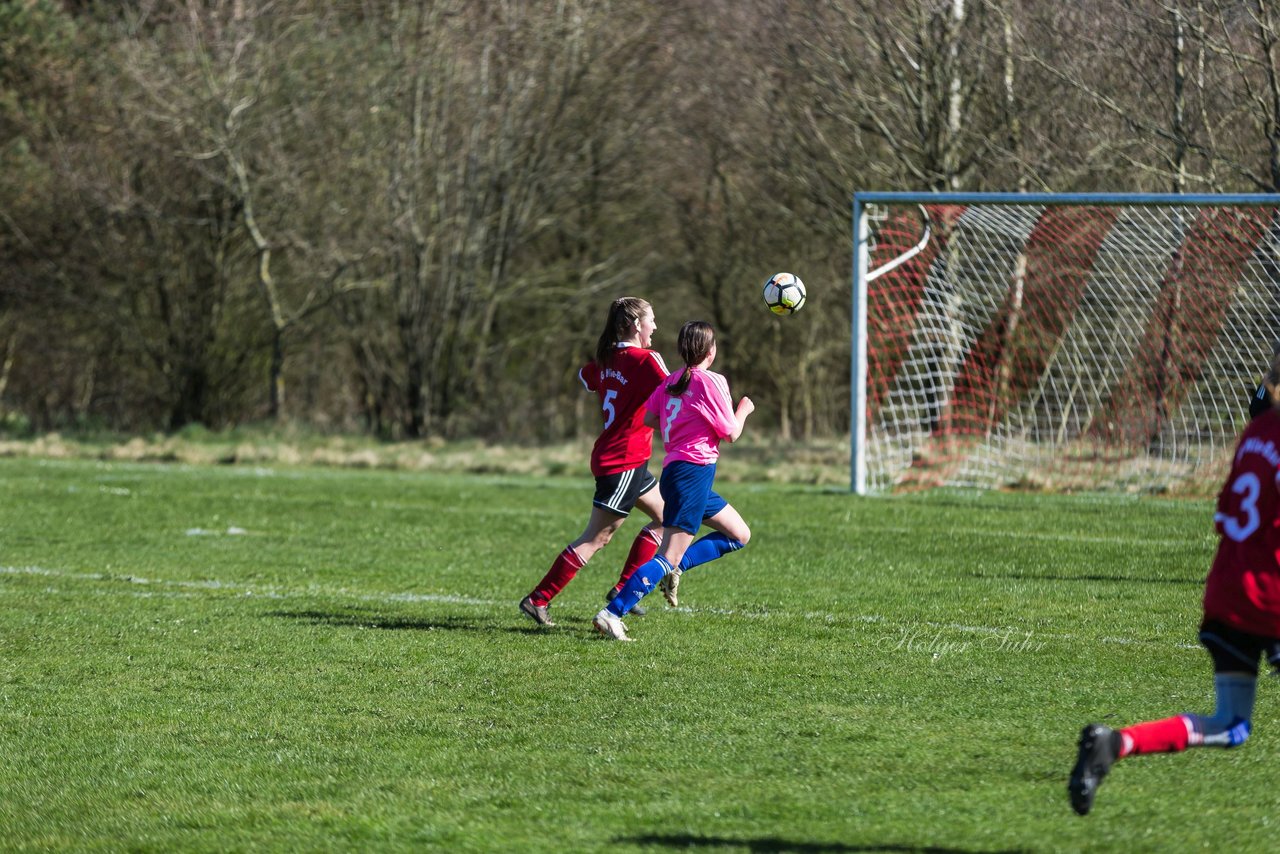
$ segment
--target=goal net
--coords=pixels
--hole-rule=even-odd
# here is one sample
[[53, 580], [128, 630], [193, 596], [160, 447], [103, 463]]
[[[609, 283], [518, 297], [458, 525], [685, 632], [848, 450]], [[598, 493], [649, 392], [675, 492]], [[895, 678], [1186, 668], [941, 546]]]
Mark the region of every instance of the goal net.
[[857, 493], [945, 486], [1005, 488], [1203, 492], [1217, 487], [1280, 328], [1280, 196], [1161, 196], [861, 193], [854, 197], [855, 227], [852, 481]]

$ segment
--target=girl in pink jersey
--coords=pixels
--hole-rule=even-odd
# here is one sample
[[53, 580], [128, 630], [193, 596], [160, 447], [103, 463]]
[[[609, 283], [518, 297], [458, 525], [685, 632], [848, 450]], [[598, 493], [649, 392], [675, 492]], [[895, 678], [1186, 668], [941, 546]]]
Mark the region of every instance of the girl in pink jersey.
[[1090, 811], [1098, 787], [1118, 758], [1154, 752], [1177, 752], [1197, 746], [1234, 747], [1244, 743], [1250, 735], [1260, 657], [1280, 672], [1280, 407], [1280, 342], [1273, 348], [1272, 365], [1264, 382], [1267, 406], [1251, 405], [1252, 420], [1240, 437], [1230, 473], [1218, 497], [1213, 521], [1220, 540], [1206, 584], [1199, 638], [1213, 660], [1216, 709], [1212, 716], [1184, 714], [1115, 730], [1100, 724], [1088, 724], [1079, 736], [1077, 760], [1068, 783], [1071, 805], [1082, 816]]
[[[593, 619], [597, 629], [611, 639], [629, 641], [622, 619], [659, 582], [670, 606], [678, 604], [678, 583], [682, 571], [743, 547], [750, 540], [750, 530], [738, 512], [712, 489], [721, 440], [737, 441], [755, 404], [745, 396], [734, 409], [726, 378], [709, 370], [717, 354], [714, 332], [708, 323], [691, 320], [680, 329], [678, 344], [686, 368], [678, 375], [671, 376], [650, 395], [646, 404], [645, 424], [660, 429], [665, 451], [660, 490], [664, 502], [662, 539], [657, 555], [636, 570], [615, 597]], [[695, 533], [704, 522], [716, 531], [694, 543]]]
[[652, 450], [652, 428], [643, 424], [645, 400], [668, 374], [661, 356], [650, 348], [656, 324], [651, 306], [645, 300], [627, 296], [612, 302], [604, 331], [598, 341], [594, 360], [579, 370], [579, 378], [586, 389], [599, 395], [604, 426], [592, 449], [591, 468], [597, 483], [592, 510], [584, 532], [558, 555], [544, 577], [519, 604], [521, 612], [542, 626], [554, 626], [547, 610], [551, 602], [596, 552], [605, 547], [636, 505], [653, 520], [636, 536], [619, 580], [609, 597], [627, 581], [633, 571], [652, 557], [661, 541], [663, 501], [647, 466]]

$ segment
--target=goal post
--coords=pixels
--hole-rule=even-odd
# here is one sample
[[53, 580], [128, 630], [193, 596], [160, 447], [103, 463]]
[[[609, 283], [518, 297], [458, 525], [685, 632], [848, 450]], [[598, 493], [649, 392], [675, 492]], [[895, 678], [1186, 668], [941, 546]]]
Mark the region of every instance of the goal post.
[[1060, 194], [861, 192], [853, 194], [853, 239], [851, 385], [851, 489], [859, 494], [944, 486], [1068, 490], [1203, 491], [1222, 477], [1236, 436], [1248, 417], [1248, 403], [1280, 332], [1280, 195]]

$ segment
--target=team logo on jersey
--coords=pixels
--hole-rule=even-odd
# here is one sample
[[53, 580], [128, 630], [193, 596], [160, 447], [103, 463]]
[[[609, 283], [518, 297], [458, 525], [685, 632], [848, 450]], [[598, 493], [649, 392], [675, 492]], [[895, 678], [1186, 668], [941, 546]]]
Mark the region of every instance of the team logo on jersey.
[[1247, 453], [1253, 453], [1261, 455], [1274, 467], [1280, 468], [1280, 456], [1273, 442], [1269, 441], [1264, 442], [1256, 438], [1249, 438], [1243, 443], [1237, 456], [1237, 460]]

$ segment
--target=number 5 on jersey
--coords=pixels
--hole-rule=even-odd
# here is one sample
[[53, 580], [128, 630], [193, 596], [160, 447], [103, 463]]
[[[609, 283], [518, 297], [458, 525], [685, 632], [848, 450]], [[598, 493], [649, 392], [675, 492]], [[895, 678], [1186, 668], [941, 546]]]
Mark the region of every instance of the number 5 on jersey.
[[606, 430], [612, 425], [616, 417], [616, 410], [612, 401], [616, 398], [618, 394], [616, 390], [607, 390], [603, 398], [602, 407], [605, 414], [605, 419], [603, 429]]

